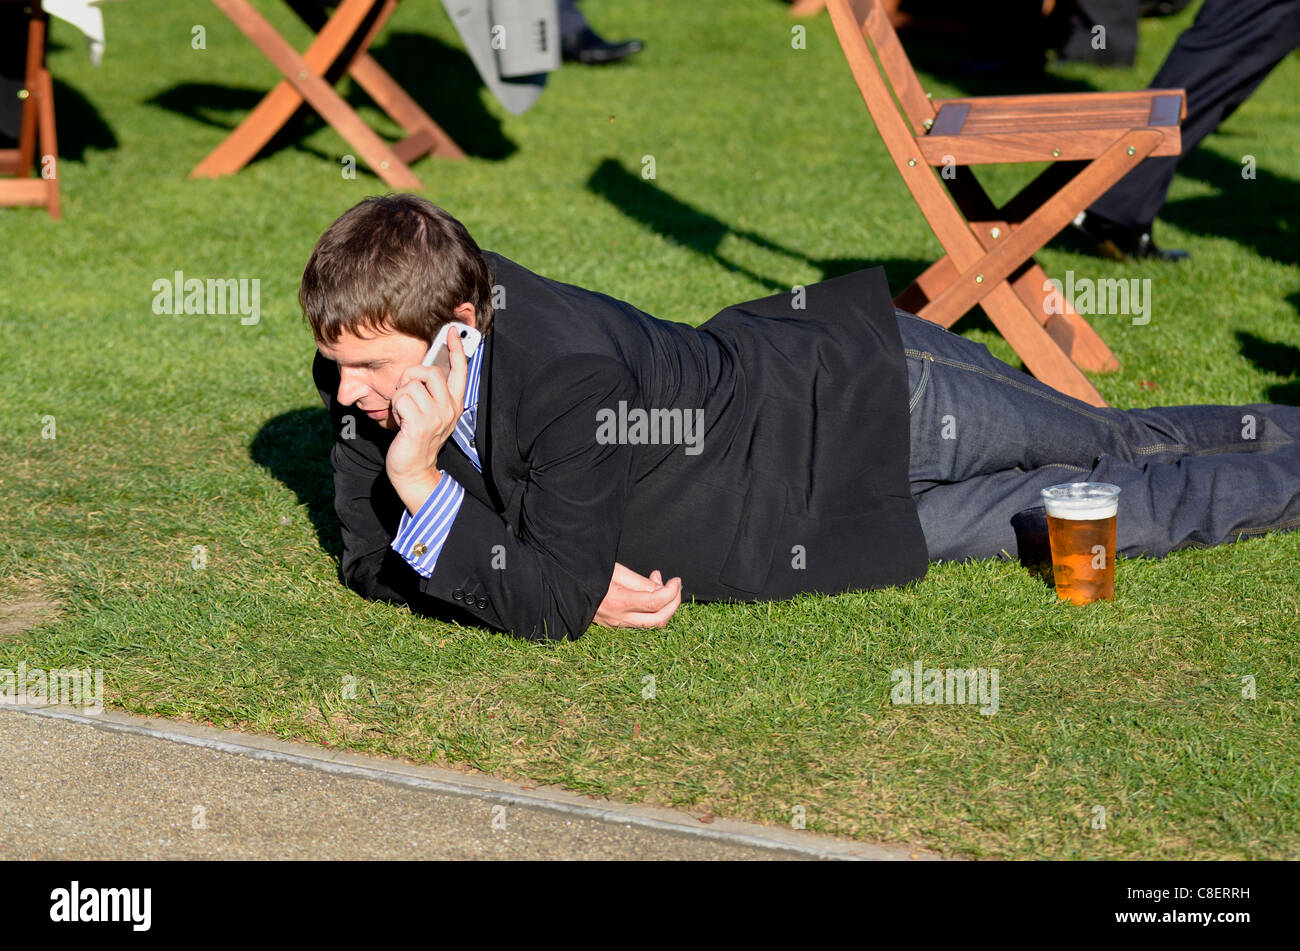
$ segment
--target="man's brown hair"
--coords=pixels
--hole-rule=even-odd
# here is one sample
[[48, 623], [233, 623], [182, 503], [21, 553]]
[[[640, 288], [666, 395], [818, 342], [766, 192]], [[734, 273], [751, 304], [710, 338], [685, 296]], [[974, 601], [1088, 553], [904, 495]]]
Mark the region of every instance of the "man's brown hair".
[[317, 339], [333, 345], [345, 329], [350, 332], [392, 330], [430, 341], [444, 324], [454, 320], [454, 308], [465, 301], [474, 304], [477, 329], [486, 334], [492, 325], [492, 273], [480, 248], [460, 222], [425, 198], [403, 193], [365, 199], [339, 217], [319, 239], [304, 270], [299, 293], [300, 306]]

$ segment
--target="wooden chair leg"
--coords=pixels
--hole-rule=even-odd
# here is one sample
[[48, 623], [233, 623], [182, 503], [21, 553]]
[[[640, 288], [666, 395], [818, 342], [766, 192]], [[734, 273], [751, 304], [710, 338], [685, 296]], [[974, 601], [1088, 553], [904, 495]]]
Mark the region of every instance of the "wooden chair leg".
[[[944, 180], [954, 200], [968, 221], [972, 234], [987, 252], [1024, 223], [1024, 219], [1076, 177], [1087, 163], [1061, 163], [1061, 167], [1052, 166], [1027, 186], [1000, 210], [995, 207], [969, 167], [959, 168], [956, 178]], [[1012, 289], [1067, 354], [1083, 369], [1099, 373], [1113, 372], [1119, 369], [1119, 361], [1093, 327], [1066, 301], [1061, 308], [1050, 307], [1052, 294], [1045, 290], [1047, 275], [1031, 256], [1010, 278]], [[1008, 209], [1019, 217], [1011, 218], [1004, 215]]]
[[[896, 306], [918, 315], [935, 298], [957, 277], [958, 271], [950, 256], [946, 254], [932, 264], [905, 289], [895, 297], [894, 302]], [[946, 323], [941, 319], [934, 317], [927, 318], [946, 327], [951, 327], [961, 315], [956, 315]]]
[[825, 7], [826, 0], [794, 0], [790, 12], [791, 17], [802, 17], [815, 15], [821, 12]]
[[31, 174], [33, 163], [36, 157], [36, 150], [38, 127], [38, 101], [41, 90], [41, 75], [45, 70], [44, 64], [47, 22], [47, 14], [38, 6], [34, 6], [28, 30], [24, 78], [26, 96], [21, 113], [20, 128], [17, 144], [18, 162], [17, 176], [24, 179]]
[[[361, 87], [391, 118], [405, 129], [413, 138], [418, 135], [427, 138], [429, 144], [418, 155], [428, 154], [449, 159], [466, 158], [465, 154], [452, 138], [434, 121], [368, 53], [362, 53], [349, 68], [349, 74]], [[394, 146], [394, 151], [400, 151], [398, 146]]]
[[[980, 302], [990, 320], [1022, 359], [1027, 369], [1039, 380], [1092, 405], [1106, 406], [1095, 386], [1084, 376], [1076, 357], [1082, 350], [1073, 337], [1074, 325], [1059, 326], [1052, 320], [1040, 321], [1032, 304], [1015, 291], [1015, 282], [1006, 282], [992, 290]], [[938, 296], [957, 276], [957, 270], [950, 257], [946, 256], [936, 262], [894, 299], [896, 305], [949, 328], [962, 314], [958, 314], [946, 323], [935, 319], [928, 310], [929, 301]]]
[[375, 12], [376, 0], [345, 0], [301, 57], [246, 0], [212, 0], [286, 77], [213, 152], [191, 172], [191, 177], [213, 177], [234, 173], [247, 164], [306, 101], [354, 148], [381, 179], [394, 188], [422, 189], [422, 183], [384, 140], [369, 128], [323, 77]]
[[[394, 145], [393, 150], [404, 161], [411, 161], [426, 154], [449, 159], [465, 158], [465, 154], [454, 141], [367, 52], [379, 31], [397, 7], [397, 0], [384, 0], [367, 33], [355, 47], [356, 53], [347, 65], [347, 73], [387, 115], [408, 133], [408, 138]], [[287, 0], [288, 4], [315, 34], [328, 23], [328, 16], [324, 9], [310, 0]]]
[[[45, 195], [44, 204], [48, 213], [56, 220], [61, 219], [61, 202], [58, 176], [60, 171], [57, 144], [52, 77], [48, 70], [42, 68], [38, 83], [39, 99], [37, 103], [40, 147], [40, 160], [37, 173], [44, 187]], [[51, 163], [53, 175], [47, 179], [45, 173], [47, 161]]]
[[[1048, 312], [1044, 306], [1048, 295], [1042, 288], [1047, 278], [1041, 267], [1032, 261], [1013, 276], [1009, 282], [1015, 293], [1061, 349], [1082, 369], [1097, 373], [1109, 373], [1119, 370], [1119, 361], [1094, 328], [1065, 301], [1065, 313]], [[946, 255], [930, 267], [893, 300], [896, 306], [921, 315], [928, 303], [957, 277], [957, 270]], [[949, 328], [961, 315], [948, 314], [942, 319], [928, 318]]]
[[47, 183], [38, 179], [27, 178], [25, 179], [9, 179], [0, 181], [0, 206], [44, 206], [48, 208], [48, 190]]
[[1025, 304], [1014, 292], [1009, 284], [1004, 282], [987, 294], [980, 304], [991, 321], [1024, 362], [1027, 369], [1040, 381], [1068, 395], [1094, 406], [1107, 406], [1106, 402], [1081, 370], [1043, 325], [1038, 322]]
[[[1048, 282], [1047, 274], [1031, 257], [1009, 279], [1012, 289], [1049, 333], [1081, 368], [1098, 373], [1109, 373], [1119, 369], [1119, 361], [1095, 329], [1075, 310], [1070, 302], [1055, 294]], [[971, 221], [971, 230], [987, 251], [992, 249], [1000, 238], [1011, 233], [1015, 226], [1005, 221]], [[1057, 299], [1061, 299], [1061, 307], [1054, 306]]]
[[1055, 293], [1044, 289], [1049, 277], [1032, 258], [1017, 276], [1010, 281], [1014, 292], [1037, 317], [1041, 317], [1043, 326], [1075, 363], [1083, 369], [1096, 373], [1111, 373], [1119, 370], [1120, 366], [1118, 359], [1092, 325], [1074, 309], [1070, 301], [1060, 295], [1061, 309], [1051, 307]]

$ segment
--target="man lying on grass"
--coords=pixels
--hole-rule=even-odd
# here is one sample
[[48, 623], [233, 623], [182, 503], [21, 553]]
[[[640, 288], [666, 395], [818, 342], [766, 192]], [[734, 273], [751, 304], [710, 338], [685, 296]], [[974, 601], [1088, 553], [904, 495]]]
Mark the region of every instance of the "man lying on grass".
[[[870, 269], [724, 309], [698, 328], [653, 318], [623, 301], [543, 277], [478, 246], [459, 222], [423, 198], [401, 194], [363, 200], [321, 236], [304, 271], [299, 298], [319, 349], [312, 372], [338, 436], [331, 455], [343, 542], [342, 579], [360, 594], [434, 613], [455, 612], [526, 638], [577, 638], [592, 624], [662, 628], [685, 599], [754, 601], [900, 584], [923, 576], [929, 560], [1018, 554], [1014, 519], [1039, 507], [1040, 488], [1067, 481], [1100, 481], [1121, 486], [1117, 550], [1150, 556], [1300, 526], [1300, 408], [1265, 404], [1117, 410], [1076, 401], [993, 358], [987, 348], [893, 307], [882, 268]], [[452, 320], [479, 328], [484, 340], [468, 361], [457, 336], [450, 335], [450, 372], [420, 365], [438, 330]]]

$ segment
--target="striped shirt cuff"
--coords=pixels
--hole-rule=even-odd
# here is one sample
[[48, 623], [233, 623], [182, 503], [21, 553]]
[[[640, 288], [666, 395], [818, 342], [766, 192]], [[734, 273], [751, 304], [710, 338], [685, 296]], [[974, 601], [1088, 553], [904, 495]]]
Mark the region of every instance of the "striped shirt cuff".
[[414, 517], [407, 511], [403, 512], [398, 531], [390, 546], [406, 560], [417, 573], [426, 578], [432, 575], [440, 552], [448, 536], [465, 494], [464, 487], [446, 472], [442, 472], [437, 486]]

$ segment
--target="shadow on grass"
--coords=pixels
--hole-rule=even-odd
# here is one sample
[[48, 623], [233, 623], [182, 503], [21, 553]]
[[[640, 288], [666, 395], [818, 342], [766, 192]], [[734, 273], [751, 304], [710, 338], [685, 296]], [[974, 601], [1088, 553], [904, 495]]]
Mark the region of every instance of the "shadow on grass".
[[[239, 87], [206, 83], [180, 83], [149, 99], [148, 103], [173, 112], [206, 125], [226, 131], [233, 131], [245, 117], [264, 97], [269, 90], [259, 88]], [[339, 159], [301, 142], [324, 124], [316, 114], [301, 108], [258, 154], [250, 163], [288, 146], [299, 151], [333, 163]], [[358, 163], [358, 172], [375, 177], [363, 163]]]
[[[335, 435], [328, 412], [323, 407], [292, 410], [269, 419], [255, 435], [250, 445], [250, 457], [296, 494], [299, 504], [305, 506], [321, 547], [337, 564], [339, 585], [346, 585], [342, 575], [343, 547], [340, 526], [334, 506], [333, 470], [329, 455]], [[474, 627], [485, 626], [475, 616], [453, 605], [419, 592], [417, 577], [394, 551], [387, 552], [383, 580], [392, 584], [404, 604], [417, 616]]]
[[[896, 295], [912, 283], [932, 262], [912, 258], [814, 257], [751, 230], [737, 229], [718, 218], [669, 194], [652, 182], [625, 168], [613, 159], [607, 158], [600, 163], [588, 179], [587, 188], [619, 209], [624, 214], [655, 233], [712, 260], [728, 270], [741, 273], [775, 293], [790, 291], [790, 282], [758, 273], [725, 257], [719, 250], [724, 239], [730, 236], [738, 237], [756, 246], [806, 263], [820, 271], [824, 280], [878, 265], [884, 267], [892, 293]], [[954, 325], [954, 331], [976, 329], [996, 333], [996, 329], [979, 307], [973, 309]]]
[[590, 190], [651, 231], [712, 260], [728, 270], [740, 273], [775, 292], [790, 291], [790, 283], [755, 271], [724, 256], [718, 249], [728, 236], [738, 237], [760, 248], [804, 262], [821, 271], [824, 280], [878, 265], [884, 266], [892, 289], [896, 292], [911, 283], [931, 262], [909, 259], [877, 259], [853, 257], [816, 258], [751, 230], [737, 229], [718, 218], [671, 195], [636, 172], [629, 171], [612, 158], [605, 158], [586, 181]]
[[[500, 122], [483, 104], [483, 97], [488, 95], [473, 61], [463, 49], [448, 45], [433, 37], [421, 33], [395, 32], [388, 35], [383, 44], [372, 49], [371, 54], [468, 155], [489, 160], [506, 159], [517, 151], [517, 146], [502, 133]], [[358, 102], [368, 101], [364, 94], [357, 93]]]
[[[395, 33], [369, 52], [393, 78], [468, 155], [498, 161], [516, 152], [516, 145], [502, 133], [499, 121], [486, 108], [481, 100], [482, 81], [466, 52], [421, 34]], [[235, 129], [271, 89], [207, 83], [180, 83], [149, 99], [148, 103], [210, 126], [229, 131]], [[303, 104], [253, 160], [289, 147], [335, 164], [340, 158], [307, 145], [302, 141], [323, 127], [325, 121], [311, 108]], [[332, 77], [338, 91], [353, 109], [375, 108], [375, 102], [350, 79], [339, 86], [337, 77]], [[363, 163], [358, 163], [358, 170], [378, 179]]]
[[86, 151], [90, 149], [107, 151], [117, 148], [119, 143], [112, 129], [104, 120], [98, 111], [79, 91], [55, 78], [53, 82], [55, 107], [57, 116], [58, 148], [60, 158], [84, 161]]
[[1244, 165], [1205, 149], [1197, 149], [1178, 165], [1178, 174], [1205, 182], [1216, 189], [1213, 194], [1184, 199], [1167, 204], [1160, 212], [1160, 218], [1199, 235], [1227, 238], [1263, 256], [1284, 264], [1300, 264], [1300, 232], [1296, 224], [1300, 219], [1300, 182], [1273, 173], [1257, 165], [1254, 179], [1243, 179]]
[[339, 523], [333, 505], [333, 473], [329, 456], [334, 440], [329, 414], [322, 408], [293, 410], [281, 414], [266, 422], [254, 437], [250, 446], [250, 457], [296, 494], [298, 503], [306, 507], [321, 546], [337, 562], [341, 561], [342, 545]]
[[1300, 405], [1300, 348], [1290, 344], [1264, 340], [1253, 333], [1238, 331], [1236, 336], [1242, 355], [1258, 369], [1268, 374], [1291, 378], [1287, 381], [1269, 386], [1266, 392], [1268, 402], [1289, 405]]
[[[93, 105], [75, 88], [54, 77], [53, 81], [57, 128], [59, 158], [83, 162], [87, 149], [106, 150], [115, 149], [119, 143], [113, 131]], [[25, 85], [20, 79], [0, 78], [0, 148], [15, 148], [21, 120], [22, 102], [16, 93]]]

